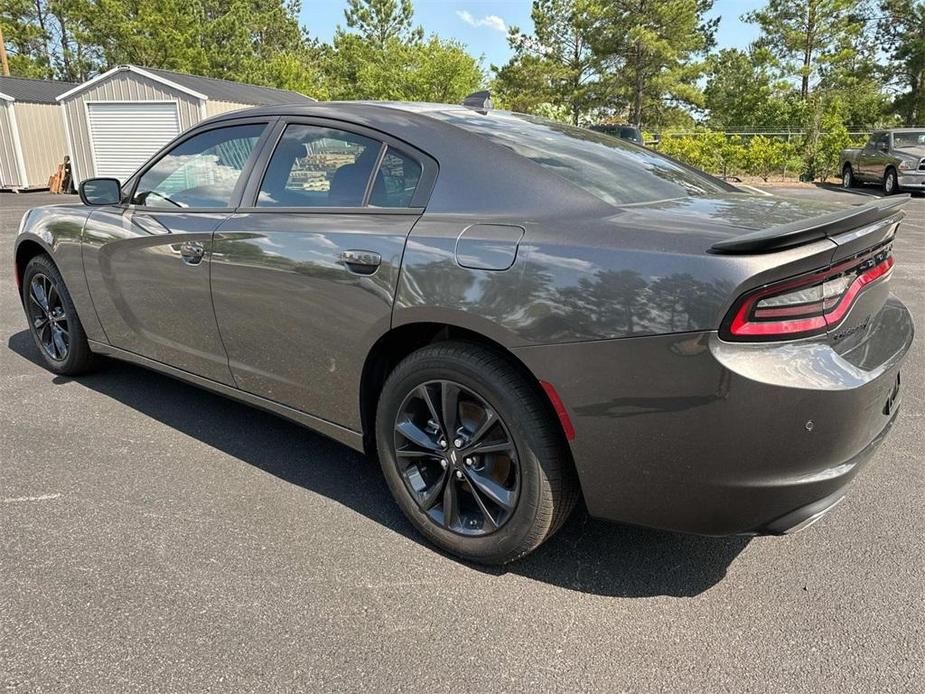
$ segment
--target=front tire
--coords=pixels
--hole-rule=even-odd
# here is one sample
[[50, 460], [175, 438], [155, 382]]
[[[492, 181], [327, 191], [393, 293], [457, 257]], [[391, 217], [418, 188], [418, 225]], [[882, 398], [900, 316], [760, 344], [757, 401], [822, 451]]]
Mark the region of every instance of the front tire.
[[379, 399], [376, 426], [377, 446], [382, 470], [395, 500], [416, 529], [440, 548], [465, 559], [484, 564], [503, 564], [524, 556], [550, 537], [564, 522], [578, 498], [578, 485], [567, 445], [556, 417], [536, 386], [505, 356], [479, 345], [460, 342], [446, 342], [425, 347], [405, 358], [389, 375]]
[[899, 190], [898, 179], [896, 171], [891, 168], [886, 171], [883, 183], [883, 190], [885, 195], [891, 195], [897, 193]]
[[842, 176], [842, 186], [847, 189], [849, 189], [855, 186], [855, 181], [853, 176], [853, 172], [852, 168], [850, 164], [846, 164], [843, 169]]
[[74, 376], [86, 372], [91, 366], [92, 354], [72, 300], [60, 272], [48, 256], [39, 254], [30, 260], [24, 271], [22, 285], [22, 297], [24, 309], [29, 323], [30, 332], [47, 368], [56, 374]]

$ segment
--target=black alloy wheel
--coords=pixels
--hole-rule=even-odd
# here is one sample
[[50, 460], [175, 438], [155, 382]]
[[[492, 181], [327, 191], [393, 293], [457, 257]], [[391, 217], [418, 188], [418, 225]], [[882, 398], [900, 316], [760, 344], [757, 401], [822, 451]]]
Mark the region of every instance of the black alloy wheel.
[[37, 272], [31, 278], [28, 289], [28, 301], [27, 306], [29, 317], [39, 345], [48, 357], [57, 362], [65, 362], [70, 350], [70, 335], [66, 312], [60, 293], [53, 280], [41, 272]]
[[22, 278], [22, 299], [31, 334], [46, 367], [54, 373], [71, 376], [86, 372], [92, 364], [92, 356], [86, 336], [65, 283], [58, 269], [48, 256], [38, 254], [27, 263]]
[[445, 341], [425, 346], [403, 358], [390, 372], [382, 388], [377, 406], [375, 428], [378, 459], [394, 500], [415, 528], [426, 538], [448, 552], [468, 560], [486, 564], [505, 564], [529, 553], [557, 531], [573, 509], [580, 493], [569, 447], [557, 415], [537, 380], [502, 349], [466, 341]]
[[438, 526], [462, 535], [486, 535], [503, 527], [515, 510], [519, 497], [520, 474], [517, 449], [507, 427], [498, 414], [480, 395], [460, 384], [447, 380], [424, 382], [407, 395], [398, 412], [394, 427], [394, 444], [398, 471], [409, 494], [422, 511]]

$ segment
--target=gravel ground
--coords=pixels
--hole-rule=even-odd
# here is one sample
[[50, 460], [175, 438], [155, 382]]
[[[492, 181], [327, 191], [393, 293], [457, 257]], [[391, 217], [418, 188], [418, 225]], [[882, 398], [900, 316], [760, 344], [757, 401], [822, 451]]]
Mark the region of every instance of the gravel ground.
[[[890, 438], [841, 505], [809, 531], [786, 538], [707, 539], [608, 525], [576, 514], [560, 534], [532, 556], [505, 570], [485, 570], [455, 561], [421, 542], [397, 511], [376, 468], [360, 456], [301, 427], [133, 366], [108, 362], [100, 372], [72, 381], [41, 369], [17, 299], [11, 271], [0, 274], [0, 687], [12, 692], [195, 691], [426, 691], [905, 692], [920, 691], [925, 677], [925, 475], [925, 339], [919, 336], [904, 370], [904, 408]], [[896, 245], [895, 290], [925, 327], [925, 198], [915, 198]], [[63, 200], [59, 195], [0, 195], [0, 258], [10, 258], [17, 224], [25, 207]], [[785, 194], [847, 200], [856, 194], [821, 188], [778, 191]]]

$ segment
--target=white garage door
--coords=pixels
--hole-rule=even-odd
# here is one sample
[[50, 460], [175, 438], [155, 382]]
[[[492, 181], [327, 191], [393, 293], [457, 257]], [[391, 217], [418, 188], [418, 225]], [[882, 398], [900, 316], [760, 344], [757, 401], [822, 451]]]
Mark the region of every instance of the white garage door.
[[157, 151], [177, 135], [180, 130], [176, 103], [123, 103], [87, 103], [91, 143], [97, 177], [115, 177], [123, 182]]

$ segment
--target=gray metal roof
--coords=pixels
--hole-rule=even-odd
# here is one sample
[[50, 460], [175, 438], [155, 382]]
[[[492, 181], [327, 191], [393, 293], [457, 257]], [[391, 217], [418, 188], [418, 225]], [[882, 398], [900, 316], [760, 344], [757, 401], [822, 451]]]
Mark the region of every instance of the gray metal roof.
[[256, 105], [273, 105], [311, 103], [315, 100], [302, 94], [292, 91], [247, 84], [227, 80], [197, 76], [166, 70], [139, 66], [143, 70], [205, 95], [210, 99]]
[[19, 101], [37, 103], [55, 104], [57, 96], [73, 88], [77, 85], [71, 82], [7, 77], [0, 76], [0, 93]]

